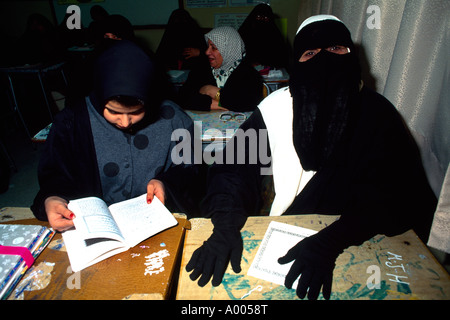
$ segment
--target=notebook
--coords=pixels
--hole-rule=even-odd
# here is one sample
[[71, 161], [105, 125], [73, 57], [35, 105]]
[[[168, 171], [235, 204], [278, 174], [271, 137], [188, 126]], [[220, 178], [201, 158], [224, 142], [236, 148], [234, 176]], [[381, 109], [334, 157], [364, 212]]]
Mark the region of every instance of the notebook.
[[0, 224], [0, 299], [6, 299], [27, 270], [30, 268], [34, 261], [51, 240], [56, 232], [52, 229], [44, 226], [33, 225]]

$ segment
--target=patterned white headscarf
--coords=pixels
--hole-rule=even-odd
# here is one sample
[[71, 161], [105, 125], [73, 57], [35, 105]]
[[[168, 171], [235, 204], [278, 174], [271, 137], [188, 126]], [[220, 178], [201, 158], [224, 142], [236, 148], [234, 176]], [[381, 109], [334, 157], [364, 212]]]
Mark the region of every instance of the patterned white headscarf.
[[229, 76], [236, 68], [240, 63], [245, 55], [245, 45], [238, 32], [234, 28], [226, 26], [215, 28], [205, 35], [205, 41], [211, 40], [222, 55], [223, 61], [222, 65], [217, 69], [211, 69], [216, 80], [218, 88], [222, 88], [226, 82]]

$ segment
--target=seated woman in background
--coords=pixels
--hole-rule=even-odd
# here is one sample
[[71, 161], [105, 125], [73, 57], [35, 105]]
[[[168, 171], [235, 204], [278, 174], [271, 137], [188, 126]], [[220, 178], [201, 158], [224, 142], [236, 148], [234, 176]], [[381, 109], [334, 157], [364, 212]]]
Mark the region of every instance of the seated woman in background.
[[259, 74], [244, 57], [245, 55], [245, 46], [238, 32], [233, 27], [219, 27], [214, 29], [205, 35], [208, 47], [206, 53], [209, 60], [210, 67], [206, 67], [201, 66], [191, 71], [186, 82], [180, 90], [179, 97], [179, 104], [185, 109], [206, 111], [215, 110], [227, 110], [243, 112], [249, 111], [253, 111], [263, 98], [263, 80]]
[[[148, 203], [156, 196], [171, 210], [191, 211], [180, 204], [185, 196], [179, 193], [199, 188], [192, 188], [192, 181], [200, 181], [194, 167], [188, 163], [176, 165], [172, 162], [171, 153], [177, 143], [171, 139], [172, 131], [179, 129], [186, 129], [193, 134], [193, 122], [173, 101], [165, 100], [153, 84], [159, 81], [154, 63], [143, 50], [129, 40], [116, 41], [116, 42], [100, 56], [95, 65], [94, 74], [94, 88], [89, 96], [73, 101], [55, 118], [39, 163], [38, 174], [40, 189], [31, 208], [35, 216], [41, 220], [47, 220], [55, 230], [63, 231], [73, 226], [73, 214], [67, 207], [68, 201], [79, 198], [93, 196], [101, 198], [109, 205], [147, 193]], [[185, 195], [187, 200], [195, 202], [194, 197]], [[191, 171], [195, 176], [186, 177]]]
[[275, 16], [270, 6], [263, 3], [257, 5], [250, 13], [241, 26], [238, 31], [244, 41], [246, 48], [246, 55], [252, 65], [267, 69], [272, 68], [284, 68], [288, 69], [289, 65], [289, 47], [281, 32], [275, 23]]
[[205, 55], [206, 48], [206, 44], [204, 40], [204, 34], [196, 22], [185, 9], [177, 9], [172, 12], [163, 36], [156, 52], [156, 56], [159, 62], [168, 70], [190, 70], [200, 63], [207, 65], [208, 61]]
[[[13, 66], [19, 66], [27, 64], [31, 65], [41, 63], [47, 63], [58, 62], [61, 58], [64, 51], [58, 40], [57, 30], [47, 17], [36, 13], [30, 15], [27, 20], [26, 31], [17, 41], [10, 55], [11, 60], [9, 64]], [[4, 47], [2, 51], [9, 48]]]

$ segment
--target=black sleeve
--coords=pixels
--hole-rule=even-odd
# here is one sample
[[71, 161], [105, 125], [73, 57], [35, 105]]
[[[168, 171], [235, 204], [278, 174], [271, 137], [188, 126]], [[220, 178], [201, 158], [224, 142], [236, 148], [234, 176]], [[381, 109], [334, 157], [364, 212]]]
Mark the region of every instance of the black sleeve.
[[221, 92], [220, 100], [221, 106], [232, 111], [242, 112], [253, 111], [261, 101], [263, 98], [263, 80], [259, 73], [250, 65], [246, 62], [242, 62], [239, 66], [230, 76]]
[[216, 85], [209, 66], [207, 67], [202, 65], [195, 69], [191, 70], [186, 81], [180, 89], [178, 95], [177, 103], [184, 109], [191, 110], [210, 111], [210, 106], [212, 101], [211, 97], [199, 93], [200, 88], [205, 85]]
[[[260, 135], [260, 130], [267, 130], [258, 108], [252, 115], [240, 128], [233, 137], [227, 144], [222, 153], [216, 157], [223, 160], [222, 164], [215, 164], [210, 167], [208, 171], [207, 182], [207, 193], [202, 205], [202, 214], [206, 217], [213, 217], [223, 215], [230, 213], [243, 216], [258, 215], [262, 202], [261, 196], [262, 186], [262, 182], [265, 176], [261, 174], [261, 170], [270, 166], [270, 163], [263, 163], [259, 160], [270, 157], [269, 143], [266, 135]], [[259, 152], [266, 152], [265, 157], [260, 157]]]
[[76, 121], [75, 119], [80, 114], [82, 118], [87, 117], [87, 114], [76, 112], [71, 108], [67, 107], [62, 112], [58, 114], [53, 123], [38, 165], [38, 178], [40, 189], [36, 196], [32, 205], [31, 210], [38, 220], [47, 220], [44, 203], [47, 198], [51, 196], [57, 196], [62, 198], [68, 200], [90, 196], [97, 196], [101, 197], [101, 188], [93, 144], [90, 128], [87, 121]]
[[311, 199], [317, 199], [318, 207], [327, 208], [325, 202], [331, 203], [330, 209], [335, 211], [330, 213], [342, 215], [340, 219], [318, 233], [325, 238], [338, 250], [342, 250], [351, 245], [358, 245], [378, 234], [389, 236], [398, 235], [412, 228], [426, 243], [436, 205], [436, 198], [430, 187], [423, 167], [419, 150], [405, 123], [394, 107], [377, 95], [368, 95], [367, 108], [361, 110], [359, 120], [354, 132], [348, 151], [335, 168], [328, 169], [317, 172], [310, 185], [305, 188], [296, 200], [298, 209], [303, 207], [300, 203], [309, 194]]
[[198, 157], [195, 149], [198, 144], [195, 140], [194, 129], [191, 119], [189, 117], [189, 124], [183, 124], [184, 128], [188, 127], [188, 134], [173, 145], [172, 150], [178, 150], [182, 155], [182, 159], [181, 163], [172, 163], [171, 167], [166, 171], [157, 175], [155, 179], [162, 181], [164, 185], [166, 200], [165, 206], [172, 212], [185, 213], [190, 218], [200, 216], [200, 209], [199, 205], [205, 193], [206, 167]]

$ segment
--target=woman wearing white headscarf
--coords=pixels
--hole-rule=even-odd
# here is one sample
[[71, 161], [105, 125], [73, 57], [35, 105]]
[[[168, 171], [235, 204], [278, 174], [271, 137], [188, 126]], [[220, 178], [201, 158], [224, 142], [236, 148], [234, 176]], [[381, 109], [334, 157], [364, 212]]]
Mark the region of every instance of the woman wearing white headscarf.
[[250, 111], [254, 110], [263, 97], [263, 80], [257, 71], [249, 64], [245, 58], [245, 46], [238, 32], [233, 27], [218, 27], [205, 35], [207, 46], [206, 54], [208, 58], [210, 66], [205, 68], [200, 67], [191, 71], [186, 82], [180, 90], [179, 103], [184, 109], [207, 111], [217, 109], [222, 109], [236, 111]]

